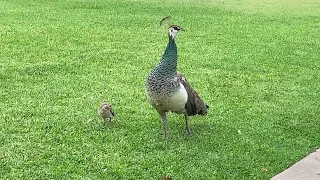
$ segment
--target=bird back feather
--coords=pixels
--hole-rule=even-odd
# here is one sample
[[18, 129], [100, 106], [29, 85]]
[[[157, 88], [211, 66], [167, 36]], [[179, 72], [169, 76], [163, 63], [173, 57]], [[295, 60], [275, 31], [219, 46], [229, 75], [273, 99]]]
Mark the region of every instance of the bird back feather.
[[189, 116], [200, 115], [204, 115], [207, 113], [207, 109], [210, 107], [208, 105], [204, 103], [204, 102], [200, 97], [196, 91], [192, 88], [185, 78], [182, 73], [177, 72], [177, 76], [180, 82], [181, 83], [182, 83], [186, 90], [188, 94], [188, 99], [186, 104], [185, 107], [187, 111], [187, 115]]

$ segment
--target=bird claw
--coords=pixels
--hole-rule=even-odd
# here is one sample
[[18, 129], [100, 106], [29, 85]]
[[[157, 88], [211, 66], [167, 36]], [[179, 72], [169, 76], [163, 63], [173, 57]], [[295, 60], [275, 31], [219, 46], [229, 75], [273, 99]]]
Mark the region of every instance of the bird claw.
[[191, 135], [191, 133], [190, 129], [185, 129], [185, 134], [187, 135]]

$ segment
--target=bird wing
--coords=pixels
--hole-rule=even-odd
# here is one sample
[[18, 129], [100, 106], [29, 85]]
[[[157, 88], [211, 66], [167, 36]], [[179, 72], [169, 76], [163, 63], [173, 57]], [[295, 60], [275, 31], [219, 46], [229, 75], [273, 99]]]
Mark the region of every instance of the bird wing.
[[193, 89], [187, 81], [183, 74], [179, 72], [177, 72], [177, 76], [179, 80], [180, 83], [182, 83], [186, 90], [188, 94], [188, 99], [186, 104], [185, 107], [187, 111], [188, 116], [199, 115], [205, 115], [207, 112], [208, 105], [204, 103], [204, 102], [200, 97], [197, 92]]
[[113, 117], [115, 115], [113, 109], [111, 107], [110, 111]]

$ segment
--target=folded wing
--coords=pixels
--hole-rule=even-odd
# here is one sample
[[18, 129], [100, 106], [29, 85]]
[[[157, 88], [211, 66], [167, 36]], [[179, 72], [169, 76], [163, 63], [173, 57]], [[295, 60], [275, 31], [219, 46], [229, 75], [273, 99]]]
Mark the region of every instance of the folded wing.
[[177, 75], [180, 82], [182, 83], [186, 90], [188, 94], [188, 99], [186, 104], [185, 107], [187, 111], [187, 115], [189, 116], [200, 115], [204, 115], [207, 113], [207, 109], [210, 107], [206, 104], [204, 102], [200, 97], [197, 92], [193, 89], [192, 88], [182, 73], [178, 72]]

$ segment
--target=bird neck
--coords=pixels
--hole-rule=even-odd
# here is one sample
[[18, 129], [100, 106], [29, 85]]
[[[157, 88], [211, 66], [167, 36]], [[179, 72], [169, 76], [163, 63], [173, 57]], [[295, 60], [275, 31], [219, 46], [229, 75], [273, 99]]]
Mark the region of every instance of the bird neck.
[[168, 34], [169, 42], [172, 41], [174, 41], [175, 35], [170, 33], [170, 31]]
[[176, 74], [177, 64], [177, 49], [176, 44], [173, 37], [169, 35], [169, 41], [167, 45], [161, 60], [158, 65], [157, 67], [158, 71], [166, 71], [160, 73], [165, 73], [169, 75], [173, 75]]

